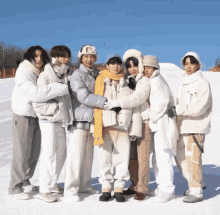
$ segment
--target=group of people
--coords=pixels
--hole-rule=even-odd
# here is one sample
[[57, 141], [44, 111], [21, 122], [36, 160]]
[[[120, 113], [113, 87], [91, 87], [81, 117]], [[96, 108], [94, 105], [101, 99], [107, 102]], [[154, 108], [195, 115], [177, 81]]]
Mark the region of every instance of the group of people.
[[[52, 47], [49, 58], [47, 52], [40, 46], [31, 46], [24, 55], [24, 59], [18, 67], [15, 78], [15, 85], [12, 96], [13, 124], [13, 135], [14, 139], [13, 156], [11, 167], [11, 178], [9, 186], [9, 194], [18, 199], [31, 199], [30, 192], [34, 189], [29, 180], [33, 176], [40, 154], [39, 175], [39, 198], [47, 202], [53, 202], [58, 200], [52, 193], [64, 193], [64, 201], [69, 202], [80, 201], [79, 193], [95, 194], [100, 192], [90, 185], [94, 146], [98, 148], [100, 180], [102, 188], [99, 201], [110, 201], [112, 189], [117, 202], [125, 202], [125, 195], [133, 195], [135, 200], [144, 200], [146, 196], [156, 196], [158, 202], [167, 202], [175, 198], [173, 179], [174, 175], [172, 158], [174, 157], [178, 167], [188, 182], [189, 189], [184, 192], [183, 202], [191, 203], [203, 200], [203, 191], [205, 187], [202, 176], [202, 156], [204, 145], [205, 135], [210, 132], [212, 107], [212, 96], [210, 86], [207, 80], [202, 76], [198, 53], [188, 51], [181, 61], [185, 71], [178, 95], [175, 99], [167, 83], [160, 73], [158, 57], [150, 55], [144, 55], [136, 49], [127, 50], [122, 58], [117, 54], [108, 55], [106, 61], [106, 69], [100, 72], [93, 66], [98, 59], [98, 54], [95, 47], [91, 45], [84, 45], [77, 54], [81, 65], [73, 72], [69, 66], [71, 51], [67, 46], [59, 45]], [[149, 190], [150, 166], [150, 155], [152, 151], [152, 160], [157, 186], [156, 190]], [[66, 160], [64, 189], [58, 185], [57, 181]], [[124, 190], [126, 182], [130, 179], [132, 183], [128, 189]]]

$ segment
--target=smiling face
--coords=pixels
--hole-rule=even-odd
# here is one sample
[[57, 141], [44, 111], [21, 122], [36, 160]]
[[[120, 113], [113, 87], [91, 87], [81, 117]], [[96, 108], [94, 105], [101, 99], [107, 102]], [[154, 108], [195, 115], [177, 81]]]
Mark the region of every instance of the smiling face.
[[184, 64], [184, 68], [185, 70], [187, 75], [190, 75], [196, 72], [199, 68], [199, 64], [193, 63], [192, 65], [190, 58], [191, 57], [187, 57]]
[[154, 67], [148, 66], [144, 66], [144, 75], [149, 78], [151, 77], [153, 73], [156, 69]]
[[35, 65], [36, 68], [41, 69], [43, 65], [42, 51], [40, 50], [36, 50], [34, 55]]
[[93, 68], [93, 64], [94, 64], [96, 60], [96, 56], [94, 55], [89, 54], [87, 55], [82, 55], [81, 62], [87, 67], [91, 69]]
[[139, 66], [135, 66], [133, 62], [134, 61], [130, 61], [129, 63], [130, 67], [126, 68], [128, 69], [128, 73], [134, 77], [136, 77], [139, 72], [138, 67]]

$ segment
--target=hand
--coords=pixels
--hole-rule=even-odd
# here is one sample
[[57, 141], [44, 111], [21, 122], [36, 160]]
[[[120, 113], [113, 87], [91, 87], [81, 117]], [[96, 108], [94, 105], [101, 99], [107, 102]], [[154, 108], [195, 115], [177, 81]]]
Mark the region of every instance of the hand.
[[172, 107], [168, 110], [168, 116], [171, 118], [177, 115], [176, 111], [176, 107], [174, 106]]
[[128, 81], [129, 79], [128, 87], [133, 90], [133, 88], [134, 90], [136, 86], [136, 82], [134, 78], [135, 77], [129, 77]]
[[112, 110], [116, 112], [117, 113], [119, 113], [121, 111], [121, 107], [115, 107], [110, 110]]
[[133, 136], [129, 136], [129, 140], [132, 142], [136, 140], [138, 138], [136, 136], [132, 135]]
[[109, 101], [104, 103], [104, 108], [105, 110], [109, 110], [116, 107], [119, 107], [117, 100], [113, 100], [109, 99], [107, 100]]

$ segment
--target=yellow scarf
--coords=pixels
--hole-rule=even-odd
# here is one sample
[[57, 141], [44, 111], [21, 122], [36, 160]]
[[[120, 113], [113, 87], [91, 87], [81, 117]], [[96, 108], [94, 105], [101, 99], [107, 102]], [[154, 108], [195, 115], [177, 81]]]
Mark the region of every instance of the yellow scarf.
[[[125, 77], [124, 74], [119, 74], [117, 75], [112, 72], [108, 70], [103, 70], [98, 76], [96, 80], [95, 87], [95, 94], [97, 94], [103, 96], [104, 94], [104, 79], [107, 78], [111, 79], [112, 80], [119, 81], [120, 79]], [[102, 137], [103, 124], [102, 119], [102, 109], [96, 108], [94, 108], [94, 137], [95, 135], [94, 145], [99, 145], [104, 143], [104, 141]]]

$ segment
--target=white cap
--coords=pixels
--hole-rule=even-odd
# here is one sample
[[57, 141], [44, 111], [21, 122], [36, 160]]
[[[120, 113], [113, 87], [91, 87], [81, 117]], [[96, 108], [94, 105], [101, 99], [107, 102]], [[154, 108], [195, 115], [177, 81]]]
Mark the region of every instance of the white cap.
[[160, 68], [159, 63], [159, 61], [157, 57], [155, 56], [150, 55], [146, 55], [145, 57], [144, 55], [143, 62], [143, 66], [149, 66], [154, 67], [158, 69]]
[[83, 45], [81, 49], [78, 53], [78, 59], [80, 62], [82, 55], [90, 55], [88, 54], [92, 55], [95, 55], [96, 57], [96, 62], [98, 59], [98, 55], [97, 51], [96, 51], [94, 46], [90, 45]]
[[192, 56], [197, 60], [198, 60], [200, 67], [199, 68], [200, 70], [202, 66], [201, 65], [199, 55], [195, 52], [187, 52], [183, 58], [181, 59], [181, 63], [184, 67], [183, 62], [184, 58], [188, 56]]
[[128, 50], [124, 53], [123, 58], [124, 64], [128, 58], [133, 57], [137, 58], [139, 62], [138, 65], [139, 73], [143, 73], [143, 69], [144, 70], [142, 62], [143, 54], [139, 51], [135, 49], [130, 49]]

